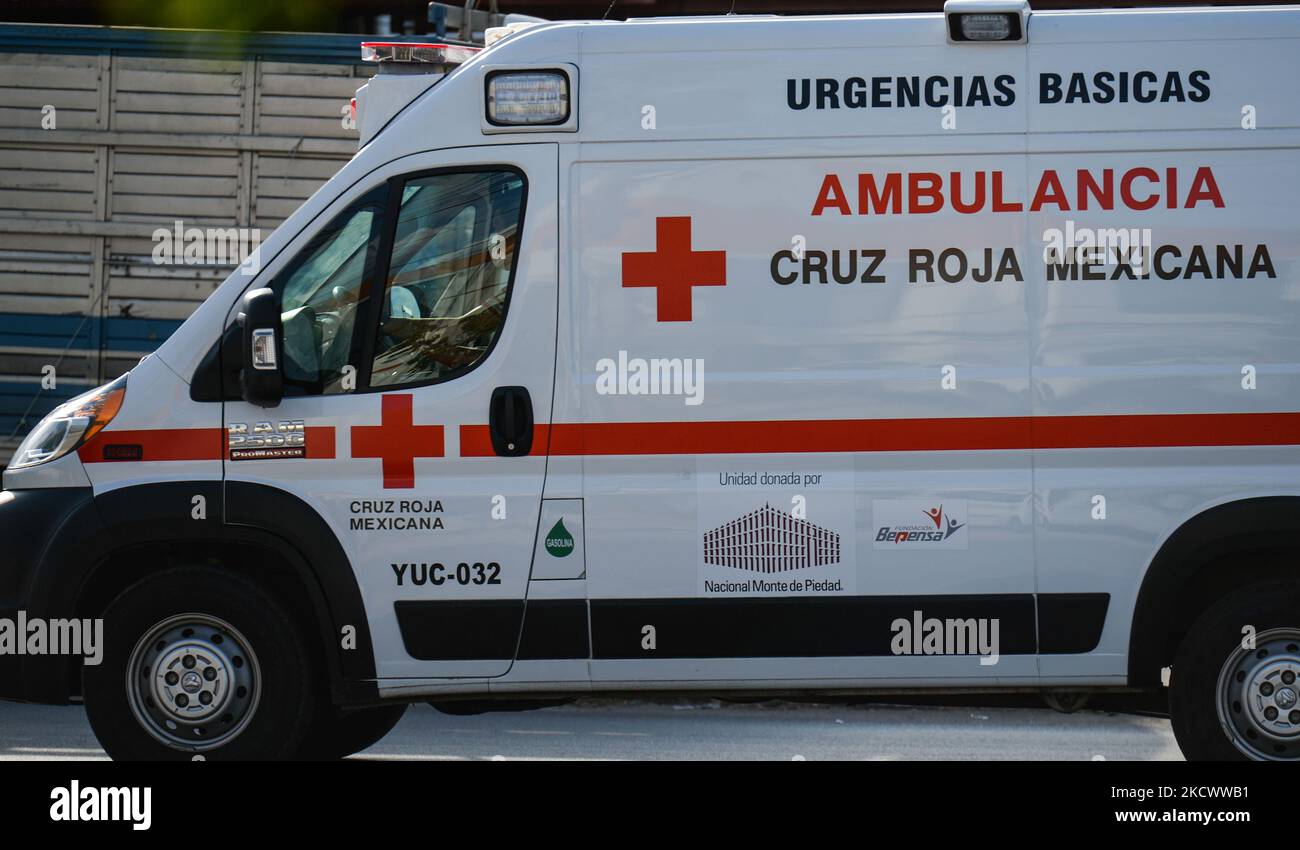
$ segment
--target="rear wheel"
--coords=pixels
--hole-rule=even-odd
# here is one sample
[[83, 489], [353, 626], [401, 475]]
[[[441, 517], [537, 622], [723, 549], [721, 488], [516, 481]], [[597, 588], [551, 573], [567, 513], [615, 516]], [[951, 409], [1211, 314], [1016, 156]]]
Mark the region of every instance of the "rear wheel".
[[1300, 761], [1300, 584], [1293, 582], [1270, 582], [1252, 585], [1232, 593], [1208, 609], [1195, 621], [1179, 650], [1173, 668], [1170, 700], [1173, 728], [1181, 750], [1190, 759]]
[[102, 664], [83, 668], [83, 692], [88, 718], [95, 734], [111, 757], [126, 760], [171, 760], [195, 758], [270, 759], [289, 757], [312, 723], [316, 687], [304, 641], [292, 618], [268, 592], [241, 576], [208, 567], [173, 568], [148, 576], [125, 590], [104, 610], [105, 648]]

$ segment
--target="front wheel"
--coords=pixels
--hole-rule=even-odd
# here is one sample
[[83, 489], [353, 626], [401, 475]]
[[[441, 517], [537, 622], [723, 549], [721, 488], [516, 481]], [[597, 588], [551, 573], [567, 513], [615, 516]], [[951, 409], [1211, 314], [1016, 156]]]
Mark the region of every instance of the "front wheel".
[[1173, 730], [1185, 757], [1198, 760], [1300, 761], [1300, 584], [1293, 582], [1265, 582], [1242, 588], [1214, 604], [1195, 621], [1178, 651], [1173, 668], [1170, 699]]
[[102, 664], [83, 668], [83, 693], [88, 719], [99, 741], [111, 757], [124, 760], [235, 759], [273, 759], [290, 757], [312, 723], [316, 689], [304, 640], [289, 614], [267, 591], [243, 577], [209, 567], [184, 567], [165, 570], [142, 579], [119, 595], [104, 612], [105, 648]]

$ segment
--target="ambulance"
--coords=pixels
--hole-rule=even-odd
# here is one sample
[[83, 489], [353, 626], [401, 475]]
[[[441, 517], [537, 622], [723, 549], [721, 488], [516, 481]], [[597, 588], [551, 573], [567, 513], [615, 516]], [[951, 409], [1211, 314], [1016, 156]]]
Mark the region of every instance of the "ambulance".
[[[842, 699], [897, 692], [1046, 694], [1059, 705], [1102, 692], [1167, 704], [1178, 743], [1188, 758], [1300, 761], [1300, 7], [1035, 12], [1017, 0], [949, 0], [943, 14], [691, 18], [515, 25], [486, 49], [369, 45], [382, 69], [358, 101], [364, 146], [157, 350], [124, 376], [58, 408], [34, 429], [4, 474], [0, 529], [0, 695], [17, 700], [84, 704], [96, 736], [114, 759], [335, 758], [370, 746], [416, 701], [462, 712], [547, 705], [588, 695], [683, 694], [722, 698]], [[98, 657], [47, 651], [54, 628], [103, 628]]]

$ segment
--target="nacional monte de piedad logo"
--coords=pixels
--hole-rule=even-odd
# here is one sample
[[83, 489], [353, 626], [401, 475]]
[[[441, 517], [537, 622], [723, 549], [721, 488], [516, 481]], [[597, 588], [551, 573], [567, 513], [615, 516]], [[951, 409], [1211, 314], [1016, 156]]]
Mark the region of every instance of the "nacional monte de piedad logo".
[[704, 563], [763, 573], [775, 573], [840, 563], [841, 543], [839, 534], [767, 505], [703, 534]]

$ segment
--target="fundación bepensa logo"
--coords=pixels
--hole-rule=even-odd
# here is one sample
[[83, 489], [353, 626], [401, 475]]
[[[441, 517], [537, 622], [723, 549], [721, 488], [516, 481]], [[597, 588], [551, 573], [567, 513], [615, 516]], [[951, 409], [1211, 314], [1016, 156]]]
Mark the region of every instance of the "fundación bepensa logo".
[[944, 508], [941, 504], [935, 507], [924, 509], [921, 513], [930, 522], [911, 525], [883, 525], [878, 528], [875, 541], [892, 543], [898, 545], [910, 543], [943, 543], [967, 525], [955, 517], [945, 514]]

